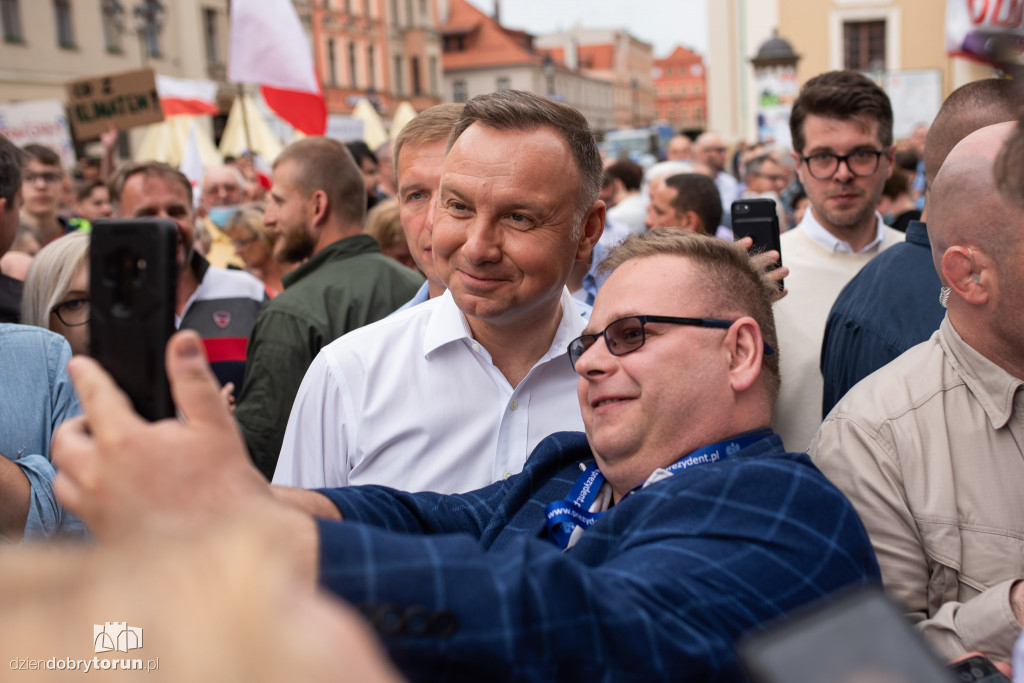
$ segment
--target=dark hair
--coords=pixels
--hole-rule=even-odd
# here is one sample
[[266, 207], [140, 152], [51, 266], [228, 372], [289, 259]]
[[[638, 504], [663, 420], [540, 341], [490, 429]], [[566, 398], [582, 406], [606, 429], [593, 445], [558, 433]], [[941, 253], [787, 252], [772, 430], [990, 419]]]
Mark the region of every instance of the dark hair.
[[187, 177], [177, 169], [163, 162], [151, 161], [138, 163], [128, 164], [120, 168], [108, 185], [112, 203], [116, 205], [120, 202], [126, 183], [131, 177], [141, 174], [145, 177], [158, 177], [172, 183], [178, 183], [186, 190], [189, 208], [193, 206], [193, 193], [191, 184]]
[[762, 376], [771, 404], [775, 403], [780, 385], [778, 340], [773, 312], [773, 305], [777, 291], [775, 284], [767, 278], [766, 271], [757, 268], [745, 250], [735, 243], [674, 228], [663, 228], [629, 236], [619, 245], [613, 248], [600, 267], [601, 271], [610, 273], [628, 260], [664, 255], [688, 258], [697, 266], [705, 282], [699, 289], [708, 296], [710, 308], [706, 313], [714, 317], [750, 316], [757, 322], [764, 340], [775, 350], [775, 354], [764, 354], [762, 361]]
[[42, 145], [33, 143], [25, 145], [22, 149], [30, 160], [34, 160], [43, 165], [61, 167], [61, 161], [60, 157], [54, 150]]
[[891, 199], [895, 199], [902, 194], [908, 194], [910, 191], [910, 180], [907, 172], [899, 167], [895, 167], [891, 175], [886, 181], [882, 191], [882, 195]]
[[752, 175], [759, 175], [764, 164], [769, 161], [777, 164], [778, 163], [776, 159], [771, 153], [766, 152], [758, 155], [748, 160], [745, 165], [744, 169], [746, 178]]
[[877, 122], [879, 139], [884, 148], [889, 148], [893, 142], [893, 113], [888, 95], [870, 79], [855, 71], [831, 71], [815, 77], [805, 83], [792, 108], [790, 119], [790, 128], [794, 151], [803, 154], [806, 141], [804, 135], [804, 123], [808, 114], [837, 120], [856, 120], [865, 124], [872, 120]]
[[364, 159], [368, 159], [372, 160], [374, 164], [378, 163], [377, 157], [365, 142], [361, 141], [351, 141], [344, 144], [359, 167], [361, 168]]
[[723, 211], [720, 194], [713, 180], [704, 174], [688, 173], [674, 175], [665, 179], [665, 185], [674, 189], [677, 193], [671, 204], [677, 213], [692, 211], [700, 218], [705, 234], [714, 236], [721, 221]]
[[365, 184], [361, 170], [346, 145], [327, 137], [309, 137], [292, 143], [281, 152], [274, 162], [275, 170], [283, 163], [294, 163], [297, 170], [296, 181], [300, 188], [309, 195], [319, 190], [325, 192], [331, 212], [343, 223], [362, 226], [365, 217], [367, 200]]
[[644, 174], [643, 168], [638, 164], [629, 160], [619, 160], [608, 166], [605, 170], [605, 174], [622, 182], [627, 191], [638, 191], [642, 185]]
[[76, 200], [79, 202], [85, 201], [97, 187], [106, 187], [106, 183], [99, 179], [95, 179], [90, 181], [87, 181], [81, 184], [76, 193]]
[[4, 136], [0, 135], [0, 199], [5, 199], [8, 209], [13, 205], [15, 197], [22, 186], [22, 166], [24, 153]]
[[475, 97], [467, 102], [449, 137], [447, 149], [451, 149], [462, 133], [475, 123], [499, 131], [531, 131], [544, 127], [552, 128], [566, 143], [579, 175], [579, 193], [574, 218], [573, 235], [578, 238], [587, 212], [597, 199], [601, 189], [602, 165], [597, 143], [585, 117], [574, 108], [533, 93], [515, 90], [505, 90]]

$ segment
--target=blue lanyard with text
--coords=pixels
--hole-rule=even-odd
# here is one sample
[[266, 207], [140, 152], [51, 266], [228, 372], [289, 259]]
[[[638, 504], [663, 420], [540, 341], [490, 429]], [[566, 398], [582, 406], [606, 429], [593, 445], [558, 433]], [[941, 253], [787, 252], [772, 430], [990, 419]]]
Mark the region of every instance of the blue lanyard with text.
[[[558, 545], [563, 549], [567, 547], [572, 533], [576, 527], [590, 528], [605, 512], [589, 512], [605, 479], [595, 463], [587, 467], [577, 480], [565, 500], [551, 503], [546, 507], [546, 520], [549, 531]], [[673, 474], [697, 466], [719, 462], [724, 459], [771, 434], [771, 430], [760, 430], [708, 445], [697, 450], [663, 469]]]

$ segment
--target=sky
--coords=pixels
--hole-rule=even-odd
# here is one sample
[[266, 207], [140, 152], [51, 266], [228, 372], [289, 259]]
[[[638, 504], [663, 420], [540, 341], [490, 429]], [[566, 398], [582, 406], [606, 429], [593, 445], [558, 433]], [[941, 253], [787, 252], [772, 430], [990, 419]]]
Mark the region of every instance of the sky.
[[[635, 37], [652, 44], [655, 58], [665, 58], [679, 43], [707, 57], [708, 34], [707, 27], [707, 0], [501, 0], [501, 23], [509, 28], [521, 29], [536, 35], [573, 28], [578, 22], [584, 28], [624, 28]], [[488, 14], [493, 12], [494, 0], [468, 0]]]

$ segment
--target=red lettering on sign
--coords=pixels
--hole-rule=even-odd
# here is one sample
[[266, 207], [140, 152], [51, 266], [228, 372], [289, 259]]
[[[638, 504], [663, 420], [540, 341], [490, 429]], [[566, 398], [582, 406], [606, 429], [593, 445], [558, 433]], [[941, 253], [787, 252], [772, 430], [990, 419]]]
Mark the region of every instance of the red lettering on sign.
[[996, 0], [995, 7], [990, 19], [993, 25], [1014, 28], [1020, 27], [1022, 19], [1022, 11], [1024, 11], [1024, 5], [1021, 0]]
[[988, 12], [989, 4], [989, 0], [966, 0], [967, 7], [971, 23], [975, 25], [979, 25], [983, 23]]

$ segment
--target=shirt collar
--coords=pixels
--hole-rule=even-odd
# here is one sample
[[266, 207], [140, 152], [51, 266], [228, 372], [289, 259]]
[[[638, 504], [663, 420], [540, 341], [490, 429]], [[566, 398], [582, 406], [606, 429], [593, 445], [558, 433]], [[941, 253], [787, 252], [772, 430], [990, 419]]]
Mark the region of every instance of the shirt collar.
[[1015, 395], [1024, 382], [1008, 373], [965, 342], [954, 328], [947, 315], [941, 322], [938, 339], [947, 360], [986, 412], [993, 429], [1000, 429], [1008, 423], [1013, 413]]
[[[850, 244], [836, 237], [820, 224], [815, 217], [812, 208], [805, 211], [803, 219], [797, 228], [803, 231], [806, 236], [830, 252], [855, 253]], [[877, 250], [884, 241], [886, 236], [886, 227], [880, 215], [875, 213], [877, 223], [875, 239], [858, 253], [864, 253]]]
[[[425, 356], [450, 343], [461, 340], [474, 343], [471, 331], [465, 316], [457, 306], [450, 291], [446, 290], [444, 294], [421, 305], [434, 307], [424, 335], [423, 351]], [[562, 316], [548, 352], [537, 363], [566, 353], [569, 342], [581, 335], [586, 323], [567, 288], [563, 287], [560, 302]]]

